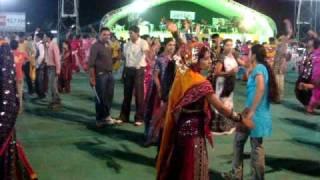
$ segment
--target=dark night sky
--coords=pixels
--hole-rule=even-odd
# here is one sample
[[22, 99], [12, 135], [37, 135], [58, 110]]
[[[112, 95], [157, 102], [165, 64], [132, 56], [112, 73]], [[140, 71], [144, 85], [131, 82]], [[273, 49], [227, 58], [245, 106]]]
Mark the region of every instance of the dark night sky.
[[[7, 0], [10, 1], [16, 1], [16, 3], [11, 3], [11, 5], [2, 6], [0, 3], [0, 11], [25, 11], [27, 14], [27, 21], [33, 22], [31, 28], [34, 28], [35, 26], [46, 27], [50, 27], [54, 28], [57, 20], [57, 0]], [[104, 14], [111, 10], [123, 6], [133, 1], [131, 0], [80, 0], [80, 21], [81, 25], [84, 25], [96, 22], [97, 23], [102, 18]], [[285, 18], [289, 18], [293, 20], [294, 12], [294, 4], [292, 0], [235, 0], [243, 4], [248, 5], [248, 2], [255, 9], [271, 17], [275, 20], [278, 25], [280, 29], [279, 24], [281, 24], [281, 20]]]

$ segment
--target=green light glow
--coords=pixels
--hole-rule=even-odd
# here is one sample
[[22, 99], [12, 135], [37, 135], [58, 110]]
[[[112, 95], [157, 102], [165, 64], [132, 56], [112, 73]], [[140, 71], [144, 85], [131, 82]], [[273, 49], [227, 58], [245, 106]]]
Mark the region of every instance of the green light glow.
[[101, 26], [111, 27], [118, 21], [134, 12], [137, 13], [145, 11], [149, 8], [157, 6], [168, 2], [175, 1], [180, 1], [191, 2], [195, 4], [199, 5], [222, 15], [230, 19], [234, 17], [240, 18], [244, 21], [243, 24], [248, 31], [252, 33], [260, 36], [266, 38], [274, 36], [277, 32], [276, 26], [274, 21], [269, 17], [265, 15], [238, 3], [233, 1], [227, 0], [138, 0], [128, 5], [110, 12], [104, 16], [101, 22]]

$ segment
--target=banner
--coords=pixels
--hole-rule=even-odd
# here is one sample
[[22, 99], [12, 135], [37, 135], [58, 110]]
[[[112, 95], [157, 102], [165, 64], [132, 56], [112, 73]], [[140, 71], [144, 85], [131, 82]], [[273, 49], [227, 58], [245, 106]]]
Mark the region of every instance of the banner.
[[172, 10], [171, 12], [170, 10], [170, 18], [173, 19], [183, 20], [186, 19], [191, 20], [195, 20], [195, 12], [181, 11]]
[[26, 30], [26, 14], [24, 13], [20, 13], [4, 12], [0, 12], [0, 32], [25, 32]]

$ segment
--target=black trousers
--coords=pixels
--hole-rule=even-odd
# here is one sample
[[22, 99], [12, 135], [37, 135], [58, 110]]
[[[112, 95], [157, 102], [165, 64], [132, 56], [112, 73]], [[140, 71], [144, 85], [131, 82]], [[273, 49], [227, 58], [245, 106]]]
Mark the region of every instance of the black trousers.
[[48, 81], [47, 80], [46, 66], [45, 64], [41, 64], [36, 70], [36, 79], [35, 86], [37, 95], [41, 98], [44, 98], [45, 96], [46, 91], [47, 89], [47, 85]]
[[96, 101], [95, 105], [96, 109], [96, 121], [104, 121], [109, 115], [110, 117], [110, 112], [114, 95], [114, 79], [111, 71], [110, 73], [106, 73], [99, 75], [96, 76], [96, 91], [99, 98], [99, 100], [96, 96]]
[[140, 68], [140, 69], [125, 67], [124, 72], [124, 99], [122, 105], [120, 117], [123, 121], [129, 121], [130, 119], [131, 103], [133, 94], [133, 90], [135, 93], [135, 100], [136, 108], [135, 121], [138, 122], [143, 122], [144, 118], [144, 82], [145, 68]]
[[28, 88], [28, 92], [29, 94], [33, 94], [34, 92], [34, 86], [32, 80], [30, 76], [30, 62], [26, 62], [23, 66], [23, 70], [25, 75], [25, 80]]

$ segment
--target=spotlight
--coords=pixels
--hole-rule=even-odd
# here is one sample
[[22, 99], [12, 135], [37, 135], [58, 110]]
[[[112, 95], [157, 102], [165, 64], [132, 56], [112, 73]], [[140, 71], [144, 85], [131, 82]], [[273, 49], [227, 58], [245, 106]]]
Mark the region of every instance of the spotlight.
[[150, 1], [144, 0], [136, 0], [132, 5], [131, 9], [132, 9], [133, 12], [140, 14], [142, 13], [148, 9], [150, 5]]

